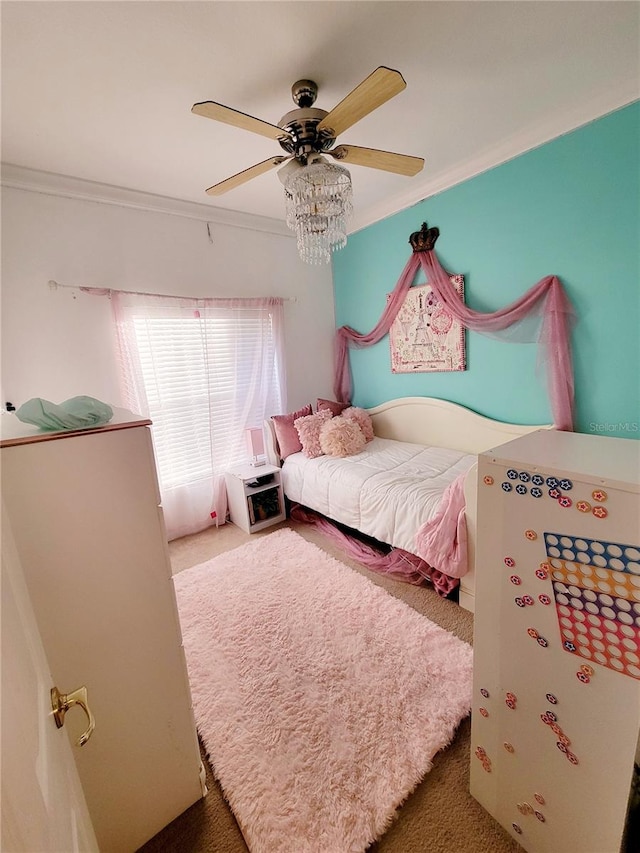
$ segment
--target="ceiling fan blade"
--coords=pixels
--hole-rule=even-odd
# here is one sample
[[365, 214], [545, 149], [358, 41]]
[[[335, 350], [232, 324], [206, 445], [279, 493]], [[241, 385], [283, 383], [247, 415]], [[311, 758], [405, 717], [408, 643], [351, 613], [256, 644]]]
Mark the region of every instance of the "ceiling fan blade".
[[210, 101], [193, 104], [191, 111], [198, 115], [232, 125], [267, 137], [276, 140], [283, 137], [290, 137], [290, 133], [284, 129], [226, 106]]
[[425, 159], [413, 156], [394, 153], [381, 150], [349, 145], [340, 145], [334, 149], [323, 152], [334, 157], [341, 162], [373, 168], [408, 176], [414, 176], [423, 169]]
[[213, 196], [221, 195], [243, 184], [281, 164], [291, 158], [283, 156], [275, 156], [259, 163], [216, 184], [206, 190], [207, 194]]
[[334, 137], [338, 135], [400, 92], [406, 87], [406, 83], [400, 72], [381, 66], [373, 72], [353, 90], [322, 119], [317, 127], [318, 131], [332, 129]]

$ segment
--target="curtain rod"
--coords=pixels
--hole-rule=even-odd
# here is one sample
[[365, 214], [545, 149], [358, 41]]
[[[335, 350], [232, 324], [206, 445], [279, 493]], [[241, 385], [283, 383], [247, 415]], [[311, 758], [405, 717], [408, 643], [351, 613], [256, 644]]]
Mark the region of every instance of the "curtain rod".
[[[167, 298], [200, 299], [237, 299], [242, 297], [222, 297], [224, 296], [208, 297], [180, 296], [164, 294], [157, 294], [146, 292], [122, 290], [114, 288], [100, 288], [60, 283], [54, 280], [49, 280], [48, 285], [51, 290], [55, 290], [59, 288], [63, 288], [76, 290], [94, 295], [109, 295], [112, 291], [129, 295], [152, 296], [158, 296]], [[298, 297], [280, 297], [276, 296], [271, 298], [278, 298], [285, 302], [298, 302]], [[265, 297], [243, 297], [245, 298], [263, 298]]]

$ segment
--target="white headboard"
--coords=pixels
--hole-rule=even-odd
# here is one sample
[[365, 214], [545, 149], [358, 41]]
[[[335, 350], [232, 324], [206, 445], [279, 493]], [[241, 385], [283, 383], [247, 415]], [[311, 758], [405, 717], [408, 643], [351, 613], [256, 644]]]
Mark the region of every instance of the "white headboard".
[[[392, 400], [366, 410], [371, 415], [375, 434], [379, 437], [432, 446], [448, 447], [466, 453], [478, 454], [518, 437], [540, 429], [553, 429], [551, 424], [521, 425], [497, 421], [480, 415], [465, 407], [445, 400], [427, 397], [407, 397]], [[268, 418], [264, 423], [265, 448], [269, 463], [276, 465], [281, 465], [272, 421]]]
[[380, 437], [427, 445], [451, 448], [467, 453], [478, 454], [518, 437], [539, 429], [552, 429], [550, 424], [532, 425], [521, 425], [497, 421], [478, 414], [463, 406], [444, 400], [427, 397], [407, 397], [389, 401], [367, 410], [372, 419], [375, 434]]

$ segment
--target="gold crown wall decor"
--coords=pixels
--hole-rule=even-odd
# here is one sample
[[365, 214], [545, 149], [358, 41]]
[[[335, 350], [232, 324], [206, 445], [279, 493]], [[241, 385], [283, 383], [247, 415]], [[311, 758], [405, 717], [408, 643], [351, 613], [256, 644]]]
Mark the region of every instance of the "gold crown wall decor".
[[415, 232], [410, 235], [409, 242], [411, 244], [413, 252], [424, 252], [433, 250], [435, 243], [439, 236], [439, 229], [436, 227], [428, 228], [426, 222], [423, 222], [420, 230]]

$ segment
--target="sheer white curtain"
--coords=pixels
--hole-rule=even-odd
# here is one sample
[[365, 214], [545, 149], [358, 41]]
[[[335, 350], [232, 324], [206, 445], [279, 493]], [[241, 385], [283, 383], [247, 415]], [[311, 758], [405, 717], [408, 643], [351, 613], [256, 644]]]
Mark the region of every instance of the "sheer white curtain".
[[197, 299], [110, 292], [116, 324], [123, 393], [127, 407], [150, 418], [168, 538], [173, 539], [226, 521], [227, 505], [224, 473], [230, 466], [248, 459], [244, 429], [261, 425], [265, 417], [286, 410], [283, 320], [283, 300], [278, 298], [250, 299]]

